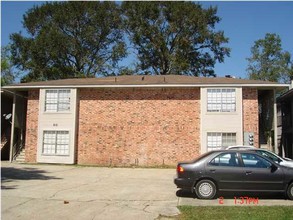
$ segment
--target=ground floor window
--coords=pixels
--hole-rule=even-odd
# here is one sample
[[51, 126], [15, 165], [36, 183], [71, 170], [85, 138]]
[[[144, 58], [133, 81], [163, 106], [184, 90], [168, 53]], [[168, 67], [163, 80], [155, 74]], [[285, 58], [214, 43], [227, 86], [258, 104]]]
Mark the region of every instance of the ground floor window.
[[46, 155], [69, 155], [69, 131], [44, 131], [43, 134], [43, 144], [42, 153]]
[[212, 132], [208, 132], [207, 135], [207, 143], [208, 151], [220, 149], [224, 147], [227, 147], [232, 145], [236, 145], [236, 133], [230, 133]]

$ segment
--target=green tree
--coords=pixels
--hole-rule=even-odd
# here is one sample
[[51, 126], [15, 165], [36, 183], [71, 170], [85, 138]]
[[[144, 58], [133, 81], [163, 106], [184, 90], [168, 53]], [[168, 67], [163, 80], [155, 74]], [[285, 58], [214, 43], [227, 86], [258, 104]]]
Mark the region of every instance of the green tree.
[[251, 57], [247, 59], [249, 63], [248, 65], [247, 72], [250, 79], [271, 81], [278, 82], [283, 82], [288, 83], [293, 75], [293, 67], [291, 59], [291, 56], [289, 52], [283, 51], [280, 36], [276, 34], [267, 33], [264, 39], [260, 39], [255, 41], [254, 45], [251, 49]]
[[283, 59], [281, 64], [282, 70], [280, 76], [280, 82], [289, 83], [293, 80], [293, 60], [291, 60], [291, 54], [289, 52], [285, 51], [283, 54]]
[[201, 5], [191, 2], [122, 2], [122, 8], [124, 15], [125, 27], [131, 42], [136, 50], [139, 63], [139, 68], [143, 73], [158, 74], [164, 75], [169, 74], [182, 74], [198, 76], [215, 76], [213, 68], [216, 61], [223, 62], [226, 55], [229, 55], [230, 49], [221, 45], [228, 42], [222, 31], [214, 31], [215, 25], [221, 20], [216, 14], [217, 8], [202, 9]]
[[1, 48], [1, 86], [4, 86], [13, 83], [14, 79], [15, 79], [15, 75], [13, 71], [13, 67], [12, 65], [10, 51], [10, 47], [8, 46], [6, 46]]
[[23, 36], [19, 33], [11, 34], [13, 62], [20, 69], [29, 72], [21, 81], [31, 81], [55, 79], [74, 77], [93, 77], [97, 74], [101, 74], [106, 75], [115, 71], [118, 61], [125, 56], [125, 45], [121, 25], [121, 13], [119, 7], [113, 2], [90, 2], [56, 2], [46, 3], [40, 6], [36, 6], [28, 11], [24, 14], [23, 23], [24, 27], [28, 33], [28, 37]]

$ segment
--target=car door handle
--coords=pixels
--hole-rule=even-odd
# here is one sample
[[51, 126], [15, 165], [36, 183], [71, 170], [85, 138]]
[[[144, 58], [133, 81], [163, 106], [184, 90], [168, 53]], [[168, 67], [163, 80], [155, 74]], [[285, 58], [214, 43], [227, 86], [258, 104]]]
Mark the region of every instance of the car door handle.
[[215, 173], [217, 171], [214, 169], [209, 170], [213, 173]]
[[252, 171], [246, 171], [246, 175], [248, 175], [252, 174]]

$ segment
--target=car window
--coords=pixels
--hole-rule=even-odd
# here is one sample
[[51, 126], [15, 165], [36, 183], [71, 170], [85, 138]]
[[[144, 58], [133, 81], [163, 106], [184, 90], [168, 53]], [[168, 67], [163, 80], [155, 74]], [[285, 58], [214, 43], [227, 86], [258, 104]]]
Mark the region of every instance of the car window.
[[194, 163], [199, 161], [203, 159], [204, 158], [205, 158], [214, 152], [210, 151], [208, 152], [207, 152], [199, 156], [192, 161]]
[[258, 168], [267, 168], [271, 167], [272, 164], [268, 161], [254, 154], [246, 153], [241, 153], [241, 157], [244, 165], [245, 167]]
[[239, 166], [239, 162], [236, 153], [224, 153], [222, 154], [221, 154], [212, 159], [209, 163], [209, 165], [214, 166]]

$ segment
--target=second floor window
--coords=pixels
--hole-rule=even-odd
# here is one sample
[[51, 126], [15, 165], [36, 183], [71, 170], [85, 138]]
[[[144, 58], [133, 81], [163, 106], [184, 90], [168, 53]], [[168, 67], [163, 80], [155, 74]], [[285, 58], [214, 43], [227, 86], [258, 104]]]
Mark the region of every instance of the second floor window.
[[71, 94], [69, 89], [65, 89], [67, 90], [46, 90], [45, 95], [45, 112], [63, 112], [70, 111], [70, 96]]
[[207, 111], [210, 112], [235, 112], [236, 110], [236, 93], [235, 89], [207, 89]]

